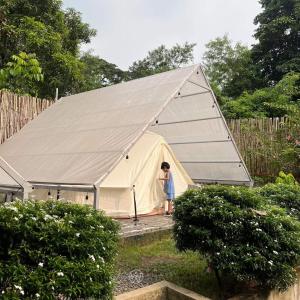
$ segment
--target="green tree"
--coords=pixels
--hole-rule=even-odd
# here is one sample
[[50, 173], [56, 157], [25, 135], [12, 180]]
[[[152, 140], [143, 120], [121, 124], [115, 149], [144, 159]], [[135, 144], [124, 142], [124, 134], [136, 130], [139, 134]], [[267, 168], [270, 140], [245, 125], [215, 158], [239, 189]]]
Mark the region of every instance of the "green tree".
[[[218, 280], [221, 290], [226, 278], [232, 278], [236, 284], [240, 282], [251, 283], [265, 290], [275, 289], [280, 290], [286, 290], [297, 280], [296, 268], [300, 254], [300, 247], [299, 222], [294, 218], [288, 215], [284, 209], [270, 203], [268, 198], [259, 194], [260, 190], [241, 187], [209, 186], [201, 189], [187, 191], [175, 201], [174, 220], [175, 220], [174, 233], [177, 248], [182, 251], [190, 250], [200, 252], [207, 260], [209, 269], [214, 271]], [[299, 188], [297, 192], [299, 197]]]
[[252, 55], [255, 63], [262, 74], [267, 80], [270, 85], [280, 81], [284, 74], [291, 72], [291, 71], [300, 72], [300, 4], [299, 0], [260, 0], [263, 10], [255, 19], [255, 23], [258, 27], [255, 34], [255, 37], [259, 42], [253, 46]]
[[206, 46], [206, 50], [203, 56], [203, 62], [206, 74], [214, 87], [214, 90], [220, 89], [223, 96], [232, 97], [240, 96], [245, 91], [252, 91], [260, 84], [257, 79], [256, 71], [251, 58], [251, 51], [245, 46], [240, 43], [233, 44], [227, 35], [226, 35], [221, 38], [217, 38], [209, 42]]
[[98, 56], [93, 55], [90, 51], [85, 53], [81, 56], [80, 60], [84, 65], [83, 73], [84, 81], [80, 91], [86, 91], [99, 88], [104, 87], [108, 85], [119, 83], [124, 80], [125, 76], [125, 72], [120, 69], [114, 64], [110, 63], [103, 59]]
[[146, 58], [137, 61], [132, 64], [129, 68], [128, 79], [134, 79], [143, 77], [159, 73], [178, 68], [193, 62], [193, 50], [196, 44], [186, 43], [182, 45], [177, 44], [169, 49], [163, 45], [149, 52]]
[[7, 89], [14, 92], [21, 94], [29, 94], [33, 96], [37, 96], [39, 84], [43, 82], [44, 78], [40, 65], [38, 61], [33, 54], [27, 54], [22, 52], [18, 55], [14, 55], [11, 57], [11, 61], [8, 62], [3, 69], [0, 69], [0, 89]]
[[300, 98], [300, 73], [291, 73], [284, 76], [283, 79], [274, 86], [256, 90], [254, 93], [250, 93], [246, 92], [236, 99], [234, 100], [228, 101], [221, 107], [226, 118], [232, 119], [241, 118], [273, 117], [280, 117], [288, 115], [295, 115], [299, 114], [300, 104], [299, 100]]
[[0, 68], [4, 66], [12, 55], [20, 52], [35, 53], [37, 58], [43, 69], [46, 80], [41, 85], [38, 93], [40, 97], [53, 97], [56, 86], [59, 90], [59, 95], [74, 93], [80, 90], [83, 80], [82, 71], [84, 67], [83, 63], [79, 60], [79, 48], [82, 43], [88, 43], [91, 37], [96, 34], [95, 30], [91, 29], [88, 24], [82, 22], [80, 14], [73, 9], [62, 10], [62, 0], [29, 1], [27, 0], [0, 0], [0, 31], [1, 35], [0, 44]]

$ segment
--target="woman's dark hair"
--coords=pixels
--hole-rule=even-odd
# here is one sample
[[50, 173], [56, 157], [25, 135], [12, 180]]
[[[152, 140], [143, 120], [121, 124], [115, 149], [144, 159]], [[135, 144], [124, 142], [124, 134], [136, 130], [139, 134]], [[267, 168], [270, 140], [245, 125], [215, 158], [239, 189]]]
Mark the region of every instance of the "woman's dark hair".
[[167, 162], [162, 162], [161, 167], [161, 169], [167, 168], [165, 169], [170, 169], [170, 164]]

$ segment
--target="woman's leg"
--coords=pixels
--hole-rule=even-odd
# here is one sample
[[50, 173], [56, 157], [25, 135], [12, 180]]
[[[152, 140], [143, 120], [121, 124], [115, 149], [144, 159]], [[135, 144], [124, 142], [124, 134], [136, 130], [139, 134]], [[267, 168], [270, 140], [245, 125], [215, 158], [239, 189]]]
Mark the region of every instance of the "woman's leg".
[[172, 204], [172, 200], [168, 199], [168, 213], [171, 214], [172, 214], [173, 210]]

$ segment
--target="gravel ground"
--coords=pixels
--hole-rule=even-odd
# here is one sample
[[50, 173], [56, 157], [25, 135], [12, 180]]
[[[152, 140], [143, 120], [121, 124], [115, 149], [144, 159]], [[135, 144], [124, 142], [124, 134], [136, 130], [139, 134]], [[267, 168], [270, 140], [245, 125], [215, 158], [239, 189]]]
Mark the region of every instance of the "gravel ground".
[[116, 295], [131, 291], [140, 288], [147, 286], [160, 281], [163, 280], [162, 276], [159, 276], [155, 274], [149, 273], [145, 273], [139, 270], [133, 270], [133, 271], [126, 273], [120, 274], [116, 279], [116, 284], [114, 292], [115, 296]]

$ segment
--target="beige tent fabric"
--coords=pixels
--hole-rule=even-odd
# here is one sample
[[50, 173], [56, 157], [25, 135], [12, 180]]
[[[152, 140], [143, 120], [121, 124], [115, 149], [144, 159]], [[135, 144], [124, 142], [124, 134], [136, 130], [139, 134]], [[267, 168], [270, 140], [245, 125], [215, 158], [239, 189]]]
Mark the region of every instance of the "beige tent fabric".
[[21, 186], [6, 172], [1, 168], [0, 169], [0, 178], [1, 186], [5, 187], [8, 186], [16, 187], [21, 188]]
[[40, 114], [37, 118], [30, 122], [21, 130], [0, 146], [0, 155], [29, 182], [37, 182], [75, 184], [94, 184], [108, 172], [122, 155], [141, 134], [150, 122], [191, 74], [196, 66], [192, 66], [132, 81], [63, 98]]
[[[0, 156], [30, 184], [82, 185], [99, 187], [115, 169], [144, 133], [149, 130], [163, 136], [173, 152], [193, 181], [203, 183], [218, 183], [252, 185], [252, 180], [225, 122], [217, 102], [206, 78], [200, 66], [191, 66], [100, 89], [63, 98], [26, 125], [22, 130], [0, 146]], [[132, 178], [126, 179], [123, 172], [123, 177], [118, 179], [118, 188], [125, 188]]]
[[164, 137], [187, 172], [195, 182], [204, 183], [216, 183], [233, 184], [252, 185], [252, 180], [223, 117], [217, 102], [201, 68], [197, 68], [193, 73], [180, 90], [178, 95], [171, 100], [164, 110], [158, 117], [156, 122], [151, 126], [151, 130], [163, 136]]
[[[159, 209], [164, 206], [165, 196], [162, 186], [162, 182], [158, 179], [161, 174], [160, 167], [161, 162], [166, 161], [170, 163], [174, 180], [176, 196], [180, 195], [187, 189], [189, 184], [194, 184], [181, 165], [176, 159], [171, 149], [162, 137], [152, 132], [146, 132], [133, 147], [128, 154], [128, 159], [124, 158], [120, 162], [100, 186], [100, 207], [109, 215], [123, 217], [134, 216], [133, 195], [132, 187], [135, 185], [137, 208], [138, 214], [148, 214]], [[79, 203], [93, 205], [93, 196], [90, 192], [86, 201], [86, 194], [84, 193], [66, 191], [61, 193], [61, 197], [68, 201], [73, 201]], [[47, 190], [36, 190], [30, 194], [36, 199], [48, 199]], [[56, 197], [56, 191], [51, 191], [52, 196]]]

